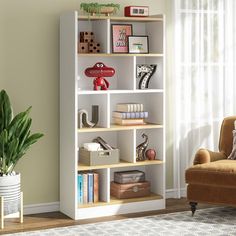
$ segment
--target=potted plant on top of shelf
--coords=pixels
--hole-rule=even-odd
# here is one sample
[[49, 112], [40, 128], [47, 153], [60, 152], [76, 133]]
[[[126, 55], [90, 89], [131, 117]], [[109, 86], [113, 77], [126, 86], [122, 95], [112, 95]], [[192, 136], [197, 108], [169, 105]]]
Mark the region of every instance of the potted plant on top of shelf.
[[9, 214], [17, 212], [19, 208], [20, 200], [20, 173], [15, 173], [14, 169], [16, 165], [30, 147], [33, 144], [44, 135], [40, 133], [31, 134], [30, 130], [32, 119], [29, 117], [30, 107], [25, 111], [18, 114], [14, 117], [11, 104], [8, 96], [5, 90], [0, 91], [0, 196], [4, 198], [4, 214]]
[[120, 8], [120, 4], [115, 4], [111, 3], [107, 4], [91, 3], [81, 3], [80, 5], [80, 9], [81, 9], [90, 14], [90, 15], [94, 15], [96, 14], [100, 15], [101, 14], [106, 14], [104, 15], [109, 16], [111, 14], [115, 14]]

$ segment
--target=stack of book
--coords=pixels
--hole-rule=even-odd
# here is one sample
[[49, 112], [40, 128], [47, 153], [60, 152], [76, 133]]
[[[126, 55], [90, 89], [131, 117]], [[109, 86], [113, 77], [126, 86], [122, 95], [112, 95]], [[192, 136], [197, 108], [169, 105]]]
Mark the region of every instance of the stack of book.
[[144, 111], [144, 107], [143, 104], [137, 103], [120, 103], [116, 105], [116, 111], [113, 111], [112, 115], [114, 123], [120, 125], [141, 125], [146, 124], [145, 121], [145, 120], [148, 116], [148, 112], [146, 111]]
[[77, 187], [78, 195], [78, 204], [82, 204], [95, 203], [99, 201], [99, 177], [98, 173], [93, 172], [89, 172], [83, 173], [85, 172], [82, 172], [78, 173], [77, 179], [78, 189]]

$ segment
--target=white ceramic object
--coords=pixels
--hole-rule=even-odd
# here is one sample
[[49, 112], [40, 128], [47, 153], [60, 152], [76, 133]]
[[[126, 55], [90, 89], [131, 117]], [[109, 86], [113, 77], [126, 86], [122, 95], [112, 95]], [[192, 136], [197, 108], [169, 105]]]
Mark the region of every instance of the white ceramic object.
[[84, 142], [83, 147], [89, 151], [97, 151], [101, 149], [101, 147], [99, 143], [85, 143]]
[[17, 175], [1, 176], [0, 179], [0, 196], [3, 197], [4, 197], [4, 215], [6, 215], [18, 212], [20, 208], [20, 202], [21, 186], [20, 173], [15, 174]]

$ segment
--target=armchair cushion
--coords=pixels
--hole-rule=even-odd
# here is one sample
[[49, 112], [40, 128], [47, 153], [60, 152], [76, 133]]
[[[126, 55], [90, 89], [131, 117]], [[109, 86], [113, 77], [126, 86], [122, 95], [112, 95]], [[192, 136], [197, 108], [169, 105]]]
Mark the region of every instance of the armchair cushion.
[[199, 149], [196, 154], [194, 160], [194, 165], [198, 164], [202, 164], [211, 162], [223, 159], [226, 159], [227, 157], [225, 153], [223, 152], [215, 152], [205, 149]]
[[185, 173], [186, 182], [190, 184], [210, 185], [215, 186], [231, 187], [236, 188], [236, 161], [234, 160], [217, 160], [219, 161], [210, 162], [208, 163], [195, 165], [187, 169]]

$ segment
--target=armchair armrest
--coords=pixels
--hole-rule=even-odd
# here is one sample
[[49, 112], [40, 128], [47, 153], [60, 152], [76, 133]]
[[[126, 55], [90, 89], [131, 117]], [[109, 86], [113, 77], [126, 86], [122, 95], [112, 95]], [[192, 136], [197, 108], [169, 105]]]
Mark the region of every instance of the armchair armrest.
[[194, 161], [193, 163], [194, 165], [199, 164], [207, 163], [212, 162], [223, 159], [226, 159], [227, 157], [225, 153], [221, 152], [215, 152], [205, 149], [199, 149], [195, 155]]

